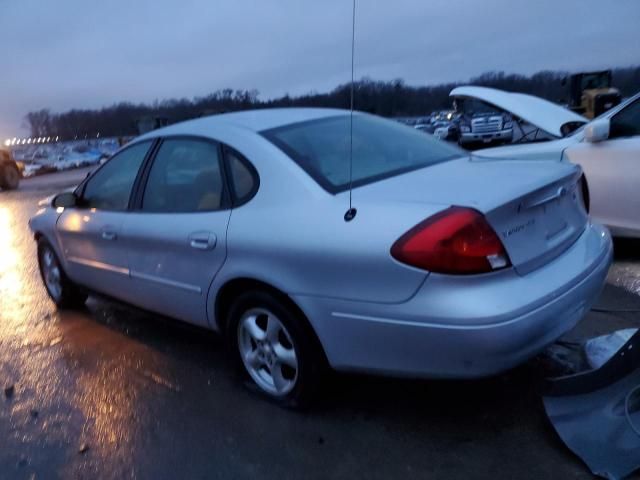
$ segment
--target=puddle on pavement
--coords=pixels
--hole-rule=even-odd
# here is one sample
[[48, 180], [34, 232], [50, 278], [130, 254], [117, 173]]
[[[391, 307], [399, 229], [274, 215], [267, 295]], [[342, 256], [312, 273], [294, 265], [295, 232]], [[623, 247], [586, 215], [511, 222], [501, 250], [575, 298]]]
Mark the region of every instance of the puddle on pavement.
[[614, 285], [621, 287], [630, 292], [636, 295], [640, 295], [640, 261], [617, 261], [611, 268], [608, 278], [608, 282]]

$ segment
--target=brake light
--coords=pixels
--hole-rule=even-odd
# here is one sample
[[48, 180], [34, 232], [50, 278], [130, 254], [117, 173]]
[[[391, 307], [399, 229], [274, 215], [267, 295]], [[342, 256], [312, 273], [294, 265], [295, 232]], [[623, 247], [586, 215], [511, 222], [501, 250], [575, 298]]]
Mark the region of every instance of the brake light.
[[452, 274], [472, 274], [489, 272], [510, 266], [510, 261], [502, 243], [493, 229], [480, 212], [469, 208], [452, 207], [425, 220], [407, 232], [395, 242], [391, 249], [392, 256], [400, 262], [433, 272]]

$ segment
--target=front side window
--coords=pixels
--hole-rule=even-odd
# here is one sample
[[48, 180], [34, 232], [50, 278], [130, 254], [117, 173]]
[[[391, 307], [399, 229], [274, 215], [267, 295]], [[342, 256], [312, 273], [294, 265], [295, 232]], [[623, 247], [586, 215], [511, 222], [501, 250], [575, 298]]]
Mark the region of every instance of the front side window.
[[355, 114], [353, 118], [353, 138], [350, 133], [350, 116], [345, 115], [319, 120], [293, 124], [262, 132], [264, 136], [282, 150], [295, 161], [322, 186], [329, 191], [334, 193], [348, 189], [350, 181], [350, 145], [352, 140], [353, 158], [352, 172], [353, 185], [357, 186], [466, 155], [464, 151], [400, 123], [365, 114]]
[[223, 207], [224, 197], [224, 184], [220, 164], [220, 155], [218, 145], [208, 141], [193, 139], [166, 139], [161, 145], [151, 168], [144, 192], [142, 203], [142, 210], [149, 212], [166, 212], [170, 213], [185, 212], [198, 212], [218, 210]]
[[86, 182], [82, 196], [82, 206], [95, 209], [115, 211], [122, 211], [127, 210], [133, 185], [141, 165], [151, 145], [152, 141], [145, 141], [127, 148], [113, 157], [104, 165]]
[[610, 138], [615, 138], [635, 136], [640, 135], [640, 100], [637, 100], [612, 117], [610, 128]]

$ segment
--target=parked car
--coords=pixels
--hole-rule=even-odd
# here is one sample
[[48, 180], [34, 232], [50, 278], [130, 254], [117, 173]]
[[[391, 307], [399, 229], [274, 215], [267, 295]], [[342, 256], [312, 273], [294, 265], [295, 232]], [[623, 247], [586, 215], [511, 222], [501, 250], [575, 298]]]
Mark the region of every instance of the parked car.
[[[640, 170], [637, 165], [640, 158], [640, 93], [588, 123], [584, 122], [580, 128], [557, 140], [527, 145], [516, 145], [479, 151], [476, 153], [493, 157], [560, 160], [567, 161], [580, 165], [584, 171], [588, 188], [592, 216], [595, 220], [608, 226], [614, 236], [625, 237], [640, 237]], [[550, 124], [555, 121], [555, 130], [562, 128], [562, 116], [546, 118], [539, 115], [539, 122]], [[533, 108], [529, 115], [533, 122], [537, 112]]]
[[[61, 194], [29, 221], [38, 246], [38, 263], [48, 294], [59, 307], [80, 304], [92, 290], [143, 308], [223, 333], [240, 367], [263, 394], [283, 404], [296, 405], [315, 396], [324, 368], [419, 377], [477, 377], [495, 374], [524, 362], [575, 325], [590, 307], [604, 283], [613, 252], [608, 230], [589, 221], [581, 196], [581, 168], [567, 163], [514, 162], [475, 159], [458, 148], [395, 122], [359, 112], [353, 115], [353, 137], [349, 137], [350, 112], [327, 109], [279, 109], [230, 113], [173, 125], [137, 138], [91, 174], [74, 192]], [[349, 209], [350, 185], [355, 210]]]
[[459, 143], [460, 133], [459, 127], [456, 122], [450, 121], [437, 121], [433, 123], [434, 134], [438, 139], [446, 141], [455, 143]]
[[426, 133], [433, 134], [435, 129], [432, 123], [420, 123], [415, 125], [412, 127], [419, 131]]
[[0, 189], [7, 190], [13, 190], [19, 187], [20, 179], [22, 178], [23, 164], [20, 162], [16, 162], [12, 157], [10, 150], [2, 148], [0, 148]]

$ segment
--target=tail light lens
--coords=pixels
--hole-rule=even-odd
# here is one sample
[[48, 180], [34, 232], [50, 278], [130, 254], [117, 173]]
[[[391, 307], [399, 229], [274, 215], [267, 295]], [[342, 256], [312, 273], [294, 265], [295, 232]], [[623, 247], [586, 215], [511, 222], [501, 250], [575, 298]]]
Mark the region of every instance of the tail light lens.
[[502, 243], [493, 229], [487, 222], [483, 215], [473, 209], [458, 207], [452, 207], [431, 217], [417, 225], [395, 242], [391, 249], [392, 256], [397, 260], [408, 265], [434, 272], [452, 274], [473, 274], [489, 272], [510, 266], [510, 261]]

